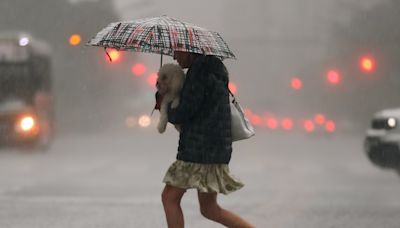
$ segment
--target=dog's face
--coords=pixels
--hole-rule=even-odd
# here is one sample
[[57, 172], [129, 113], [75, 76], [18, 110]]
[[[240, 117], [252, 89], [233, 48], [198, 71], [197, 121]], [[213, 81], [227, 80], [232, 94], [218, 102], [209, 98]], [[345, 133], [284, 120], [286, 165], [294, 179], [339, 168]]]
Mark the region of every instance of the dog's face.
[[180, 89], [183, 83], [184, 76], [184, 72], [183, 71], [178, 65], [174, 64], [164, 64], [160, 69], [158, 73], [158, 76], [156, 85], [158, 92], [162, 95], [164, 95], [170, 92], [175, 92]]
[[167, 74], [168, 73], [160, 73], [159, 71], [156, 85], [157, 89], [157, 91], [162, 95], [166, 94], [168, 91], [170, 83], [171, 85], [172, 76]]

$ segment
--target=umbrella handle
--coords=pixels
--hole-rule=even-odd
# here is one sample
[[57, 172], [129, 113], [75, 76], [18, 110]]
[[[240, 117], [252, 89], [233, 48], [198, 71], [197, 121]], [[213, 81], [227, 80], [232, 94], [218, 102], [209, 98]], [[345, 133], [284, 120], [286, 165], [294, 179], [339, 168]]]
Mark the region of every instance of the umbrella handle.
[[105, 51], [110, 61], [111, 63], [112, 61], [112, 59], [108, 52], [107, 53], [106, 47], [104, 47], [104, 51]]
[[162, 66], [163, 58], [163, 54], [161, 53], [160, 65], [160, 69]]

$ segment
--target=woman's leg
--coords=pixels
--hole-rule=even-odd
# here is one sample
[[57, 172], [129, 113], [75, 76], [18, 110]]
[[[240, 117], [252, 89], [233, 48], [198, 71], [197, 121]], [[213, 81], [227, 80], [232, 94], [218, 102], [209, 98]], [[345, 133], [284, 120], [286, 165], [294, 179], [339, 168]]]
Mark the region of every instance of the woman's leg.
[[184, 226], [184, 220], [182, 210], [180, 204], [182, 197], [186, 191], [187, 190], [167, 185], [166, 185], [162, 193], [162, 201], [167, 220], [168, 228], [183, 228]]
[[201, 214], [205, 217], [209, 219], [224, 225], [231, 228], [255, 228], [242, 218], [235, 214], [231, 212], [220, 207], [217, 202], [217, 193], [202, 193], [198, 192], [198, 196], [200, 207]]

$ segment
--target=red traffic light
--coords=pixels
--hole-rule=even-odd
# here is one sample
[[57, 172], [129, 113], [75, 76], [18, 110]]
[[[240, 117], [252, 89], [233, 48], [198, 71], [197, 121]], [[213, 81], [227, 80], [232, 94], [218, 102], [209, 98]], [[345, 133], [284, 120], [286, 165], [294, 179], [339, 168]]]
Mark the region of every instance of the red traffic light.
[[361, 57], [359, 62], [360, 66], [360, 69], [365, 73], [371, 73], [375, 71], [376, 67], [376, 63], [375, 59], [371, 56], [365, 56]]

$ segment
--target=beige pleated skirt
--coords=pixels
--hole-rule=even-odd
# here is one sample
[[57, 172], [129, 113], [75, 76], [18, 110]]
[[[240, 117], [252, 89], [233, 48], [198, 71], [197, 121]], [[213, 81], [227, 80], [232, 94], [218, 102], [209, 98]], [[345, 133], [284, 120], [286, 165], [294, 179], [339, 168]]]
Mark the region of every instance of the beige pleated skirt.
[[238, 190], [244, 186], [242, 182], [231, 174], [230, 173], [228, 164], [204, 164], [194, 163], [177, 160], [170, 166], [164, 177], [163, 182], [169, 185], [185, 189], [189, 189], [193, 188], [203, 193], [217, 193], [228, 194], [237, 190]]

